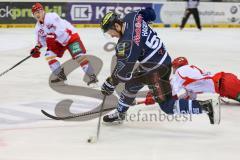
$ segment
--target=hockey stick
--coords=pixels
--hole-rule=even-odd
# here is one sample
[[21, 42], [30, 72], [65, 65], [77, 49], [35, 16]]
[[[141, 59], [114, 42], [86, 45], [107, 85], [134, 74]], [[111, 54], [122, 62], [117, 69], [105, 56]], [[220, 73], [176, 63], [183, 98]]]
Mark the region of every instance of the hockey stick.
[[[80, 117], [96, 114], [101, 112], [99, 111], [92, 111], [78, 114], [62, 117], [58, 117], [50, 114], [43, 110], [40, 111], [46, 116], [52, 119], [57, 120], [66, 120]], [[111, 107], [113, 108], [107, 108], [102, 110], [102, 112], [109, 111], [110, 111], [117, 108], [115, 107]]]
[[99, 138], [100, 133], [101, 121], [102, 113], [104, 106], [105, 101], [107, 96], [105, 95], [104, 95], [101, 107], [100, 109], [100, 113], [98, 121], [97, 130], [97, 138], [96, 136], [97, 139], [96, 140], [100, 139]]
[[100, 132], [101, 122], [102, 113], [106, 97], [108, 96], [104, 95], [100, 110], [99, 113], [100, 111], [99, 119], [98, 120], [97, 131], [96, 136], [92, 136], [88, 138], [87, 142], [90, 143], [96, 143], [99, 139]]
[[[41, 110], [42, 113], [49, 118], [56, 120], [66, 120], [80, 117], [87, 116], [95, 114], [100, 113], [100, 109], [99, 111], [91, 111], [83, 113], [75, 114], [73, 115], [60, 117], [52, 115], [53, 114], [50, 114], [47, 112], [43, 110]], [[112, 107], [110, 108], [102, 109], [102, 112], [110, 111], [114, 109], [116, 109], [116, 107]], [[136, 102], [134, 105], [144, 104], [146, 102], [144, 101], [139, 101], [141, 102]]]
[[[100, 109], [99, 111], [91, 111], [83, 113], [75, 114], [73, 115], [60, 117], [52, 115], [53, 114], [50, 114], [47, 112], [43, 110], [41, 110], [42, 113], [49, 118], [56, 120], [66, 120], [80, 117], [87, 116], [95, 114], [100, 113]], [[110, 111], [114, 109], [116, 109], [116, 107], [112, 107], [110, 108], [102, 109], [102, 112]], [[146, 102], [144, 101], [139, 101], [138, 103], [137, 101], [134, 105], [144, 104]]]
[[0, 74], [0, 77], [4, 75], [5, 74], [19, 65], [23, 62], [30, 58], [32, 56], [30, 55], [28, 56], [13, 66]]

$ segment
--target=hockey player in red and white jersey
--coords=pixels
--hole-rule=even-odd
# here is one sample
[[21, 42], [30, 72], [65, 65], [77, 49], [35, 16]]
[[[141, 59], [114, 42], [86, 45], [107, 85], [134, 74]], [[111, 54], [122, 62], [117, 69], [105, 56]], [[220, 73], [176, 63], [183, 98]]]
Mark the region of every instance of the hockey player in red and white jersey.
[[36, 46], [31, 50], [31, 54], [33, 58], [39, 58], [41, 53], [40, 50], [42, 47], [46, 47], [45, 57], [52, 71], [52, 72], [58, 77], [50, 82], [54, 83], [67, 80], [65, 73], [64, 75], [64, 70], [61, 66], [60, 62], [55, 58], [61, 58], [66, 50], [68, 50], [75, 61], [81, 66], [85, 73], [89, 76], [90, 80], [87, 84], [95, 83], [98, 81], [91, 65], [86, 57], [83, 57], [86, 52], [86, 50], [78, 34], [76, 29], [67, 21], [61, 18], [55, 13], [45, 13], [43, 6], [39, 3], [35, 3], [32, 7], [32, 13], [34, 17], [37, 21], [35, 29], [36, 39]]
[[[173, 72], [174, 74], [171, 81], [172, 91], [173, 96], [174, 95], [178, 95], [180, 99], [181, 98], [185, 98], [196, 99], [196, 95], [200, 93], [216, 93], [220, 95], [222, 97], [226, 97], [240, 102], [240, 81], [237, 77], [237, 76], [231, 73], [221, 72], [215, 73], [217, 74], [212, 74], [209, 72], [205, 72], [197, 67], [193, 65], [188, 65], [188, 60], [184, 57], [179, 57], [175, 59], [174, 59], [172, 63]], [[183, 95], [182, 91], [185, 91]]]
[[[188, 64], [188, 60], [184, 57], [178, 57], [172, 61], [173, 75], [171, 81], [172, 91], [172, 95], [177, 98], [182, 99], [189, 99], [194, 100], [197, 98], [197, 94], [206, 93], [216, 93], [220, 95], [222, 97], [226, 97], [240, 102], [240, 81], [237, 77], [237, 76], [231, 73], [221, 72], [215, 73], [217, 74], [212, 74], [209, 72], [205, 72], [197, 67], [198, 66], [190, 65]], [[146, 95], [146, 100], [144, 101], [146, 105], [154, 104], [155, 102], [150, 93], [148, 93], [147, 97]]]

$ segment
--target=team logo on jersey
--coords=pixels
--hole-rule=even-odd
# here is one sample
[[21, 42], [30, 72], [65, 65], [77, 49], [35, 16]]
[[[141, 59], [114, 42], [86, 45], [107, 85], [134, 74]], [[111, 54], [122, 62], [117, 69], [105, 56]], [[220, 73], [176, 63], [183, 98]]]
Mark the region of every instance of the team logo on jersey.
[[132, 45], [132, 41], [126, 40], [125, 41], [119, 42], [116, 47], [117, 52], [117, 56], [120, 58], [128, 58], [129, 54], [127, 54], [131, 52], [127, 51], [130, 49]]
[[49, 29], [49, 30], [53, 28], [55, 31], [56, 27], [52, 24], [49, 24], [45, 26]]
[[117, 53], [117, 56], [120, 57], [124, 57], [125, 56], [125, 52], [123, 51], [121, 51]]
[[134, 41], [137, 46], [139, 46], [141, 38], [141, 34], [142, 22], [142, 16], [140, 15], [138, 15], [136, 19], [135, 26], [135, 30]]
[[38, 32], [39, 35], [43, 36], [44, 34], [44, 30], [42, 29], [41, 28]]
[[124, 57], [125, 55], [126, 47], [126, 43], [122, 42], [124, 43], [119, 43], [117, 46], [117, 56], [120, 57]]

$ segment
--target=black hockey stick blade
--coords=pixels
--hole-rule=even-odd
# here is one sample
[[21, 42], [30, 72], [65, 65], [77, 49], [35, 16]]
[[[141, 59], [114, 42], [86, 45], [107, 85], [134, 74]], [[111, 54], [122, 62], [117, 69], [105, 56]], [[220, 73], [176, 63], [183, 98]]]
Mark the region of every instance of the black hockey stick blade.
[[54, 116], [50, 114], [43, 110], [40, 111], [46, 116], [52, 119], [57, 120], [63, 120], [67, 117], [60, 117]]
[[[92, 111], [79, 114], [77, 114], [66, 116], [60, 117], [52, 115], [43, 110], [40, 111], [46, 116], [52, 119], [57, 120], [66, 120], [76, 118], [90, 115], [100, 113], [100, 111]], [[103, 109], [102, 113], [103, 112], [110, 111], [114, 109], [115, 109], [115, 107], [113, 108], [109, 108]]]

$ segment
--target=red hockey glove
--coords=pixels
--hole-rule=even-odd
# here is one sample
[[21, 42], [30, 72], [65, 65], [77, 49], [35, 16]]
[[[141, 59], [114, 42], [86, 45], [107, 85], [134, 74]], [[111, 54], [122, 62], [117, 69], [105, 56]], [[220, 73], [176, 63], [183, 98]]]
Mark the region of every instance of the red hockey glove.
[[40, 47], [39, 46], [35, 46], [31, 51], [30, 53], [33, 58], [37, 58], [40, 57], [41, 52], [40, 51]]
[[135, 103], [135, 105], [138, 104], [136, 105], [141, 104], [150, 105], [155, 104], [155, 101], [153, 97], [151, 92], [148, 92], [146, 96], [146, 99], [142, 101], [138, 101], [140, 102]]
[[145, 105], [150, 105], [155, 104], [155, 101], [151, 93], [152, 92], [148, 92], [146, 96], [145, 103]]

